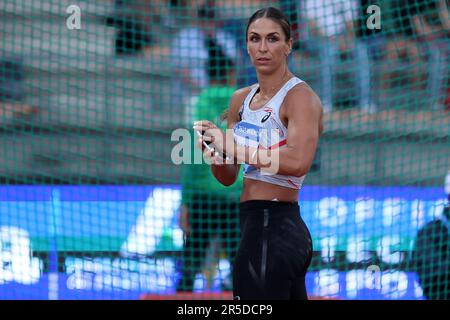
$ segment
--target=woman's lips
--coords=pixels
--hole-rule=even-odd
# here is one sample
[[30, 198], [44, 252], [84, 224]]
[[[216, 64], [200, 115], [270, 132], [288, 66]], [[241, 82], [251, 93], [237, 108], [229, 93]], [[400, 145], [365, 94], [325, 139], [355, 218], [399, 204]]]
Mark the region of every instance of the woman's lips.
[[271, 60], [268, 58], [259, 58], [256, 60], [260, 63], [264, 64], [269, 62]]

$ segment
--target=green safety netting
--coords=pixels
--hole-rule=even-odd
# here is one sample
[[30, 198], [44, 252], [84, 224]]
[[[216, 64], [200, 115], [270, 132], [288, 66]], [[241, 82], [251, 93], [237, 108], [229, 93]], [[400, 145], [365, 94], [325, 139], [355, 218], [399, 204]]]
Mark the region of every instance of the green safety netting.
[[[231, 274], [232, 261], [239, 239], [237, 204], [242, 186], [242, 175], [232, 187], [222, 187], [214, 180], [207, 165], [194, 163], [192, 122], [203, 118], [219, 122], [235, 89], [258, 82], [246, 49], [245, 24], [254, 11], [270, 5], [281, 9], [292, 22], [293, 49], [288, 61], [291, 71], [306, 82], [318, 93], [324, 108], [324, 132], [313, 164], [300, 193], [300, 211], [313, 236], [314, 255], [306, 279], [309, 298], [358, 299], [446, 299], [450, 296], [448, 203], [443, 181], [450, 167], [449, 46], [448, 4], [443, 0], [389, 0], [370, 3], [366, 0], [232, 1], [79, 0], [2, 0], [0, 6], [0, 299], [169, 299], [180, 295], [189, 299], [231, 298], [232, 285]], [[185, 234], [186, 222], [196, 236]]]

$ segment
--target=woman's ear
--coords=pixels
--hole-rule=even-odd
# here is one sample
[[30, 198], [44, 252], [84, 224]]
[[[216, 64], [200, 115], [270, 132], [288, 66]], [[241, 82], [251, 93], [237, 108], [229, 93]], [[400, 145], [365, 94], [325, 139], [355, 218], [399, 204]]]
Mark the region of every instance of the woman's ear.
[[294, 39], [290, 38], [287, 44], [288, 46], [286, 53], [286, 57], [287, 56], [291, 53], [292, 50], [293, 40]]

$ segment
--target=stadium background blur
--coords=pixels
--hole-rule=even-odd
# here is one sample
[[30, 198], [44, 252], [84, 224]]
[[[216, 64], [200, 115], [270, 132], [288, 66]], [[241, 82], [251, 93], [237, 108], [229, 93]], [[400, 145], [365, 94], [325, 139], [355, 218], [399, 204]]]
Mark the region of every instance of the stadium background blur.
[[[180, 140], [171, 134], [178, 128], [190, 128], [189, 113], [196, 97], [196, 90], [185, 81], [186, 72], [173, 55], [175, 36], [191, 23], [198, 24], [197, 9], [206, 1], [20, 0], [2, 0], [0, 8], [0, 299], [128, 299], [172, 297], [179, 274], [179, 260], [183, 238], [177, 221], [180, 201], [180, 166], [172, 162], [173, 149]], [[369, 65], [349, 62], [344, 53], [336, 69], [332, 106], [324, 115], [325, 129], [313, 167], [300, 194], [302, 214], [312, 232], [315, 253], [307, 280], [310, 297], [346, 299], [423, 299], [423, 292], [418, 280], [411, 254], [417, 232], [422, 226], [440, 216], [447, 201], [443, 186], [444, 176], [450, 168], [450, 116], [448, 76], [448, 31], [439, 32], [439, 9], [445, 1], [431, 0], [409, 1], [389, 0], [372, 3], [362, 0], [342, 14], [354, 20], [355, 28], [351, 33], [369, 52]], [[311, 40], [307, 34], [311, 26], [300, 14], [303, 1], [218, 1], [207, 3], [216, 8], [214, 19], [237, 40], [238, 85], [248, 85], [256, 81], [246, 54], [244, 33], [247, 18], [258, 8], [269, 5], [280, 7], [294, 20], [295, 49], [289, 62], [294, 73], [321, 92], [320, 71], [322, 61], [304, 44]], [[230, 295], [221, 291], [220, 283], [227, 275], [230, 267], [220, 253], [212, 251], [202, 273], [198, 275], [193, 298], [226, 298]], [[370, 68], [371, 107], [360, 106], [353, 74], [357, 68]], [[365, 24], [370, 15], [365, 9], [373, 3], [381, 9], [381, 29], [369, 30]], [[423, 17], [417, 21], [431, 21], [428, 36], [410, 30], [414, 15]], [[77, 9], [66, 10], [72, 5], [80, 8], [80, 28], [73, 28]], [[438, 77], [441, 90], [430, 90], [430, 83]], [[352, 1], [326, 1], [328, 8]]]

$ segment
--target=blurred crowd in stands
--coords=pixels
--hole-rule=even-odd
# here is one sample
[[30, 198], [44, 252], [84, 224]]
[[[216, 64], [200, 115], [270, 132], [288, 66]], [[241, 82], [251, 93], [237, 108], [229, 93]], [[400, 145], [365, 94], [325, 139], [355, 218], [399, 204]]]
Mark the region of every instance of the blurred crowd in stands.
[[[374, 92], [380, 89], [386, 95], [380, 99], [389, 99], [389, 89], [402, 91], [402, 84], [408, 83], [408, 90], [423, 90], [428, 96], [428, 104], [424, 110], [450, 110], [449, 67], [450, 44], [449, 37], [450, 29], [449, 8], [446, 0], [392, 0], [384, 2], [380, 9], [381, 29], [369, 29], [365, 23], [371, 14], [367, 12], [367, 7], [371, 4], [369, 0], [250, 0], [228, 1], [200, 0], [114, 0], [114, 11], [106, 19], [106, 25], [116, 29], [115, 52], [116, 56], [168, 57], [178, 71], [181, 80], [195, 97], [208, 83], [205, 64], [208, 58], [208, 39], [214, 39], [229, 57], [236, 62], [238, 86], [250, 85], [257, 80], [246, 52], [245, 29], [247, 19], [257, 9], [264, 6], [277, 6], [287, 13], [291, 21], [294, 37], [294, 54], [290, 56], [290, 63], [294, 65], [293, 71], [307, 67], [314, 70], [315, 80], [311, 84], [320, 96], [326, 112], [337, 109], [336, 100], [339, 83], [343, 84], [338, 75], [343, 69], [349, 76], [350, 85], [344, 84], [346, 97], [350, 104], [370, 113], [382, 110], [387, 107], [379, 105], [379, 99], [374, 99]], [[23, 73], [20, 62], [0, 55], [0, 101], [17, 106], [22, 99], [21, 84]], [[380, 65], [380, 78], [375, 86], [374, 65]], [[20, 106], [20, 110], [27, 112], [27, 106]], [[298, 76], [303, 78], [302, 72], [298, 72]], [[316, 59], [312, 63], [309, 58]]]
[[[368, 0], [342, 0], [328, 1], [324, 0], [234, 1], [192, 1], [184, 0], [158, 1], [142, 0], [126, 1], [116, 0], [117, 14], [108, 21], [117, 26], [116, 54], [161, 53], [153, 48], [167, 47], [166, 52], [170, 54], [184, 81], [191, 89], [194, 95], [207, 85], [205, 66], [208, 50], [205, 40], [208, 36], [215, 38], [230, 58], [234, 59], [240, 67], [239, 85], [247, 85], [257, 81], [246, 55], [244, 29], [245, 23], [252, 10], [264, 6], [278, 6], [289, 15], [294, 30], [294, 48], [296, 52], [292, 59], [300, 63], [305, 55], [317, 58], [317, 87], [326, 111], [333, 110], [337, 77], [336, 72], [340, 64], [352, 75], [354, 92], [348, 94], [363, 111], [373, 112], [379, 109], [373, 96], [373, 62], [385, 62], [382, 66], [381, 88], [386, 89], [397, 81], [409, 81], [413, 88], [424, 89], [429, 96], [430, 110], [449, 109], [448, 74], [450, 43], [448, 38], [450, 25], [446, 0], [420, 0], [416, 1], [392, 0], [389, 7], [380, 7], [381, 29], [368, 29], [366, 23], [369, 14], [365, 11], [370, 4]], [[169, 35], [157, 29], [161, 26], [167, 26], [166, 30], [173, 30]], [[391, 23], [386, 23], [389, 15]]]

